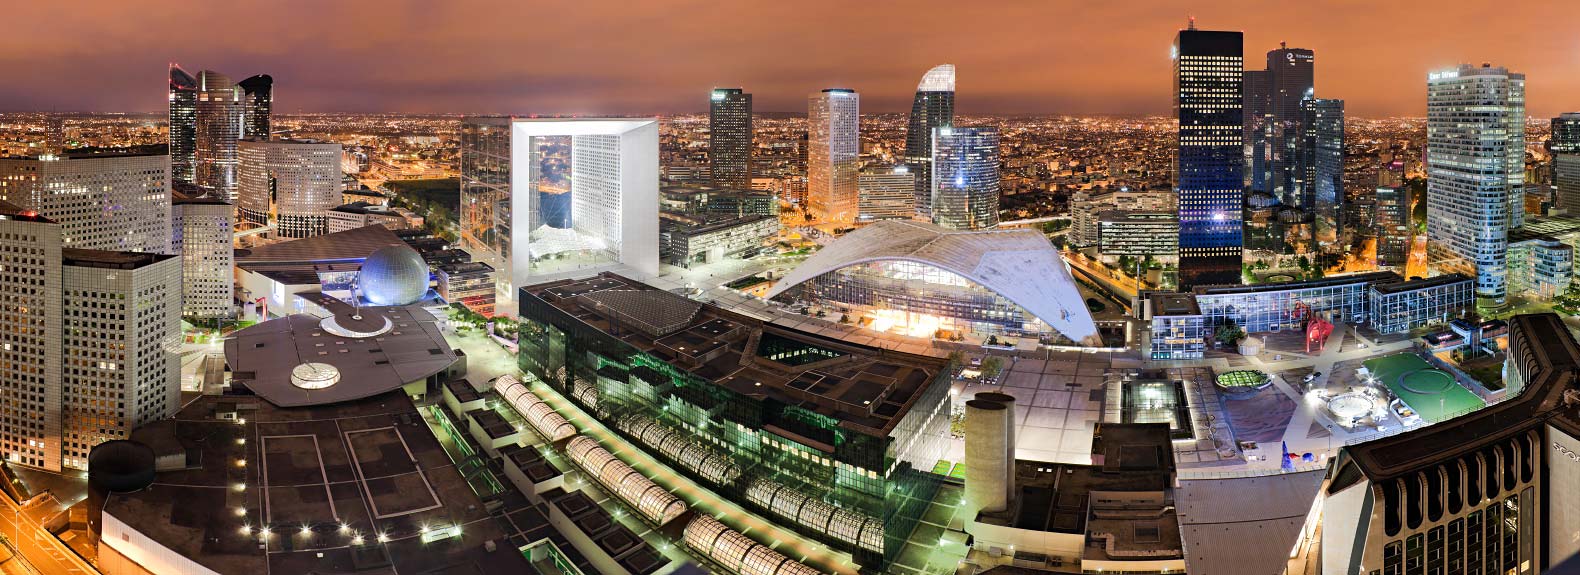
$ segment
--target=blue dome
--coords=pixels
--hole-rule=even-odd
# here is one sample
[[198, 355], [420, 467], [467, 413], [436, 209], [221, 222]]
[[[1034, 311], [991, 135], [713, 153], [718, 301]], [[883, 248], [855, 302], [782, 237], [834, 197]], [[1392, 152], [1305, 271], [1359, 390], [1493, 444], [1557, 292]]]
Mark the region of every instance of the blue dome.
[[427, 292], [429, 279], [429, 267], [417, 251], [406, 245], [396, 245], [378, 249], [365, 259], [359, 275], [359, 284], [362, 295], [367, 301], [375, 305], [392, 306], [408, 305], [420, 301]]

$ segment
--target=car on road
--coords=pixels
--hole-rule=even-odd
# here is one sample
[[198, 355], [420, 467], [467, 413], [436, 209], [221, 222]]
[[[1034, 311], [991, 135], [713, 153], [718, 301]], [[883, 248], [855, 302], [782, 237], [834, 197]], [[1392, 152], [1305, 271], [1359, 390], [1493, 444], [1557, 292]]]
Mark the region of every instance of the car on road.
[[1323, 374], [1320, 372], [1314, 372], [1309, 374], [1302, 379], [1303, 383], [1310, 383], [1314, 381]]

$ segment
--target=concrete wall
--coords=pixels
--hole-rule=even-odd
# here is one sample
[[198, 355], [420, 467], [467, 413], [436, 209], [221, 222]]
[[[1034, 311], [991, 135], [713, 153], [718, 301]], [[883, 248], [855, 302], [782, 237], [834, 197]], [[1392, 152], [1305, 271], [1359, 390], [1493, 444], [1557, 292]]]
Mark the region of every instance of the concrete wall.
[[1556, 565], [1580, 552], [1580, 440], [1561, 431], [1548, 424], [1547, 429], [1546, 459], [1548, 463], [1547, 485], [1548, 550], [1547, 565]]

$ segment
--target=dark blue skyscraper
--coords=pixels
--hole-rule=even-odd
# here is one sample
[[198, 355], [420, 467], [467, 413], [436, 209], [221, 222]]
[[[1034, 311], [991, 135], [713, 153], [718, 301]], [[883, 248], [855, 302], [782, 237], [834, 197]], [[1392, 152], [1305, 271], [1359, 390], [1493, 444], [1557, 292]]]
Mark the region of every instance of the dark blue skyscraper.
[[198, 83], [196, 79], [177, 65], [171, 64], [169, 68], [169, 150], [171, 158], [171, 179], [178, 182], [195, 183], [196, 109], [198, 93]]
[[272, 76], [265, 74], [248, 77], [237, 84], [244, 92], [244, 137], [266, 139], [270, 136], [272, 112]]
[[1242, 253], [1242, 217], [1244, 160], [1242, 99], [1243, 41], [1241, 32], [1196, 30], [1193, 22], [1191, 28], [1179, 31], [1173, 46], [1174, 74], [1174, 106], [1178, 119], [1178, 154], [1175, 165], [1175, 183], [1178, 194], [1180, 229], [1179, 286], [1239, 283]]
[[955, 95], [955, 70], [952, 64], [942, 64], [929, 70], [918, 84], [909, 120], [905, 158], [910, 171], [916, 177], [915, 208], [918, 215], [931, 218], [932, 163], [933, 159], [932, 141], [934, 129], [953, 126]]

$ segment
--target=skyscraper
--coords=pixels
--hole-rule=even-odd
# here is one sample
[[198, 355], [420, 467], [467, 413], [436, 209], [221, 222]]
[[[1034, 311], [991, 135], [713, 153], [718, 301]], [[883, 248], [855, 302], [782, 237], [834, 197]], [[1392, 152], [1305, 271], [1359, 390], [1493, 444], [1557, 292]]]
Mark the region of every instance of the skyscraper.
[[271, 130], [272, 100], [272, 76], [265, 74], [245, 78], [237, 84], [243, 91], [244, 105], [244, 126], [243, 137], [254, 138], [268, 138]]
[[1271, 100], [1270, 91], [1270, 72], [1266, 70], [1246, 70], [1244, 74], [1244, 144], [1246, 149], [1245, 174], [1246, 185], [1253, 191], [1269, 191], [1269, 179], [1268, 168], [1269, 152], [1267, 144], [1267, 133], [1268, 125], [1271, 121], [1269, 110]]
[[857, 163], [860, 154], [859, 111], [859, 95], [852, 89], [830, 88], [809, 96], [808, 129], [808, 198], [809, 212], [821, 222], [836, 223], [851, 223], [858, 214]]
[[1300, 102], [1302, 137], [1297, 148], [1297, 165], [1301, 174], [1299, 188], [1302, 196], [1300, 200], [1315, 217], [1317, 240], [1324, 245], [1337, 242], [1338, 234], [1342, 232], [1342, 209], [1344, 201], [1344, 100], [1308, 98]]
[[227, 76], [206, 70], [199, 74], [195, 111], [195, 183], [221, 198], [231, 201], [236, 199], [237, 140], [242, 137], [245, 112], [241, 89], [233, 84]]
[[941, 227], [958, 230], [974, 230], [994, 228], [998, 223], [999, 189], [999, 134], [997, 128], [987, 127], [935, 127], [931, 149], [933, 153], [933, 172], [931, 198], [933, 222]]
[[1570, 216], [1580, 215], [1580, 112], [1575, 113], [1565, 113], [1551, 120], [1552, 133], [1548, 148], [1552, 154], [1552, 181], [1556, 192], [1555, 205], [1559, 208], [1566, 210]]
[[1196, 30], [1193, 22], [1189, 29], [1179, 31], [1173, 46], [1174, 80], [1174, 106], [1178, 119], [1178, 155], [1175, 162], [1175, 185], [1178, 191], [1180, 223], [1179, 286], [1239, 283], [1241, 272], [1244, 149], [1243, 144], [1242, 83], [1243, 61], [1241, 32]]
[[54, 471], [86, 468], [88, 451], [103, 440], [127, 438], [132, 428], [172, 415], [179, 404], [179, 356], [174, 352], [180, 337], [180, 263], [174, 256], [65, 248], [62, 242], [62, 226], [37, 212], [0, 200], [0, 273], [0, 289], [6, 293], [10, 313], [0, 315], [0, 392], [6, 400], [0, 411], [0, 454], [7, 462]]
[[1428, 78], [1427, 219], [1429, 261], [1440, 270], [1464, 272], [1475, 277], [1478, 304], [1500, 306], [1507, 301], [1506, 263], [1508, 231], [1523, 224], [1524, 168], [1524, 75], [1486, 64], [1479, 67], [1462, 65], [1455, 69], [1431, 73]]
[[713, 89], [710, 99], [710, 148], [709, 155], [712, 179], [715, 186], [739, 189], [750, 189], [752, 176], [751, 169], [751, 160], [753, 144], [752, 95], [738, 88]]
[[915, 210], [917, 214], [925, 218], [931, 218], [931, 207], [932, 141], [934, 128], [953, 126], [955, 95], [955, 70], [953, 64], [942, 64], [930, 69], [922, 78], [917, 87], [909, 120], [906, 145], [905, 160], [916, 180]]
[[195, 183], [196, 113], [198, 86], [196, 79], [176, 65], [172, 63], [169, 68], [169, 130], [168, 134], [171, 177], [173, 181]]
[[170, 157], [164, 154], [132, 151], [118, 154], [92, 155], [70, 153], [42, 158], [0, 158], [0, 199], [16, 205], [21, 209], [33, 210], [56, 222], [64, 247], [159, 253], [170, 253]]
[[305, 238], [327, 233], [329, 211], [342, 204], [340, 163], [341, 144], [313, 140], [265, 139], [247, 139], [237, 142], [239, 162], [237, 205], [243, 222], [262, 225], [275, 224], [274, 236], [288, 238]]
[[1286, 205], [1311, 210], [1314, 206], [1300, 202], [1308, 196], [1297, 189], [1303, 175], [1298, 167], [1300, 142], [1305, 133], [1301, 125], [1301, 102], [1314, 94], [1314, 53], [1309, 49], [1289, 48], [1281, 44], [1280, 49], [1269, 51], [1266, 56], [1267, 104], [1266, 112], [1270, 117], [1265, 131], [1266, 145], [1269, 151], [1268, 172], [1268, 189]]
[[1412, 201], [1410, 187], [1401, 183], [1397, 185], [1376, 187], [1375, 192], [1376, 212], [1375, 217], [1377, 244], [1377, 265], [1383, 267], [1402, 267], [1406, 265], [1413, 233], [1411, 214]]
[[462, 119], [460, 139], [460, 244], [477, 261], [486, 263], [501, 271], [499, 277], [509, 279], [511, 182], [511, 117], [467, 117]]

